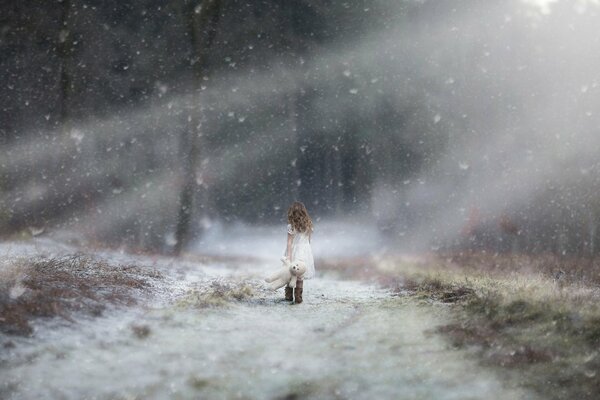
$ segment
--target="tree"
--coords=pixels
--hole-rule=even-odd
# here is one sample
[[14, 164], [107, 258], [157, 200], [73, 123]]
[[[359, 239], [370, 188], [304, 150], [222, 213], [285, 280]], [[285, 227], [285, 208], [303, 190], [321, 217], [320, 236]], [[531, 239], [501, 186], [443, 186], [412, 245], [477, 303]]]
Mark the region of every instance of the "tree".
[[[187, 129], [182, 130], [180, 151], [182, 162], [182, 184], [179, 198], [178, 213], [175, 237], [174, 254], [179, 255], [189, 239], [196, 188], [196, 167], [202, 146], [201, 117], [202, 107], [199, 111], [195, 104], [191, 104], [187, 120]], [[194, 93], [197, 94], [200, 90], [201, 83], [208, 74], [207, 67], [207, 57], [212, 47], [217, 31], [220, 16], [221, 0], [206, 0], [200, 1], [184, 0], [182, 11], [191, 45], [192, 55], [190, 62], [194, 77]]]
[[60, 100], [59, 121], [63, 132], [68, 132], [70, 117], [69, 112], [72, 83], [71, 71], [70, 67], [73, 48], [73, 44], [70, 19], [71, 15], [71, 9], [72, 5], [71, 0], [61, 0], [61, 9], [60, 24], [56, 49], [60, 60], [60, 74], [59, 78], [61, 95]]

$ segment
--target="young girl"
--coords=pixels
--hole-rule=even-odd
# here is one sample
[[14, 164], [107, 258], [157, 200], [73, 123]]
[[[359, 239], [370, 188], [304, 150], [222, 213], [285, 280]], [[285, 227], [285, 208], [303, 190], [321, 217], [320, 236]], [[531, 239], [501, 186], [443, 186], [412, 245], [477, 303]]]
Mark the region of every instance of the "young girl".
[[311, 235], [313, 231], [313, 223], [303, 203], [299, 202], [295, 202], [288, 208], [287, 245], [285, 255], [291, 262], [298, 260], [302, 260], [305, 264], [306, 268], [306, 272], [303, 277], [298, 279], [294, 291], [294, 296], [292, 296], [292, 287], [286, 286], [285, 290], [285, 300], [291, 301], [295, 298], [296, 303], [302, 303], [303, 284], [303, 280], [313, 278], [315, 274], [314, 261], [310, 244]]

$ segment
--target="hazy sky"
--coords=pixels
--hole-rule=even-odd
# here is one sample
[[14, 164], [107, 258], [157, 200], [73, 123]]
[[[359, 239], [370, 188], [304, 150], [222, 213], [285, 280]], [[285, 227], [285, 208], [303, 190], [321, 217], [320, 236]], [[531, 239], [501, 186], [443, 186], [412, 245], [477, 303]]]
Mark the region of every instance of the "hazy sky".
[[[543, 14], [549, 14], [552, 10], [552, 4], [560, 0], [522, 0], [526, 3], [528, 3], [538, 7]], [[574, 0], [575, 7], [579, 7], [583, 12], [588, 4], [600, 4], [600, 0]]]

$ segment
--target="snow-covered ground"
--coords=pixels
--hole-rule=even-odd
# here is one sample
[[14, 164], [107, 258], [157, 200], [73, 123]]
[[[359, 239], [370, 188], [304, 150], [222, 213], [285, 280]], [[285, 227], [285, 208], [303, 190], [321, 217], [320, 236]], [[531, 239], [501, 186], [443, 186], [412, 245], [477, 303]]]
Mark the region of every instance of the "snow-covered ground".
[[[36, 321], [34, 335], [29, 338], [0, 336], [0, 397], [10, 399], [139, 399], [244, 398], [248, 399], [299, 398], [490, 399], [533, 398], [518, 388], [507, 387], [492, 370], [481, 368], [470, 354], [452, 349], [440, 336], [426, 333], [447, 320], [442, 309], [414, 303], [366, 283], [339, 279], [334, 274], [322, 273], [317, 279], [305, 282], [305, 303], [296, 306], [282, 301], [282, 291], [270, 292], [261, 279], [274, 266], [268, 261], [205, 263], [135, 256], [104, 251], [96, 255], [116, 263], [132, 262], [159, 270], [165, 277], [162, 287], [155, 288], [159, 294], [134, 307], [112, 309], [99, 318], [83, 317], [72, 323], [57, 319]], [[1, 244], [0, 249], [10, 259], [15, 253], [32, 255], [36, 251], [53, 253], [70, 252], [74, 249], [47, 241], [37, 241], [33, 244]]]
[[[258, 226], [236, 223], [228, 226], [217, 222], [208, 228], [204, 237], [191, 247], [192, 251], [203, 254], [238, 256], [251, 256], [268, 260], [277, 260], [284, 254], [287, 236], [285, 223], [278, 226]], [[380, 233], [374, 224], [348, 221], [320, 221], [315, 223], [315, 229], [311, 241], [313, 252], [316, 258], [339, 257], [349, 257], [373, 253], [381, 250], [383, 241]]]

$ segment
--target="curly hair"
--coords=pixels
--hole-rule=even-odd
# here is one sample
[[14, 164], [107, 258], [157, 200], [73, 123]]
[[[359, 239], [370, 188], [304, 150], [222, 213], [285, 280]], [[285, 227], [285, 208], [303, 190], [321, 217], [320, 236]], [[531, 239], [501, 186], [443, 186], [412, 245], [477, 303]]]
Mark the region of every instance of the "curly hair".
[[298, 232], [304, 232], [310, 235], [313, 230], [313, 224], [311, 219], [306, 208], [303, 203], [296, 201], [295, 200], [289, 208], [287, 213], [288, 223], [292, 225], [292, 228]]

